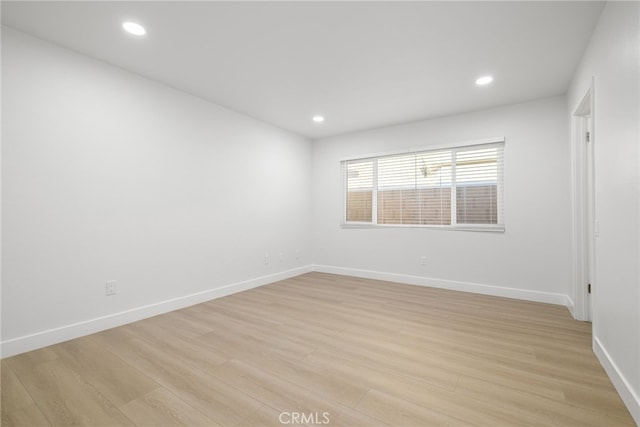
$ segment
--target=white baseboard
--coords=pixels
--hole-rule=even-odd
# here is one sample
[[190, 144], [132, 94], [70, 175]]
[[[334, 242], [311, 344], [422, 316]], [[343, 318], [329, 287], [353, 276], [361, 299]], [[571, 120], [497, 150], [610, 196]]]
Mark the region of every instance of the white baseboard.
[[468, 292], [569, 306], [571, 302], [567, 295], [501, 287], [467, 282], [428, 278], [424, 277], [324, 265], [310, 265], [216, 288], [108, 315], [4, 341], [0, 345], [0, 353], [2, 358], [22, 353], [87, 335], [186, 307], [296, 276], [312, 271], [322, 272], [423, 286]]
[[580, 320], [581, 319], [577, 319], [575, 311], [575, 306], [573, 301], [567, 294], [566, 299], [566, 305], [571, 314], [574, 319]]
[[611, 380], [616, 390], [621, 397], [634, 420], [640, 427], [640, 396], [635, 392], [617, 366], [606, 349], [598, 338], [599, 337], [593, 336], [593, 350], [604, 369]]
[[18, 354], [66, 341], [147, 318], [236, 293], [300, 275], [312, 271], [311, 265], [302, 267], [248, 280], [172, 299], [155, 303], [129, 310], [60, 327], [4, 341], [1, 344], [1, 358], [9, 357]]
[[400, 274], [332, 266], [320, 265], [312, 265], [313, 271], [380, 280], [395, 282], [406, 284], [453, 290], [480, 294], [510, 298], [568, 306], [570, 300], [567, 295], [562, 294], [519, 289], [474, 283]]

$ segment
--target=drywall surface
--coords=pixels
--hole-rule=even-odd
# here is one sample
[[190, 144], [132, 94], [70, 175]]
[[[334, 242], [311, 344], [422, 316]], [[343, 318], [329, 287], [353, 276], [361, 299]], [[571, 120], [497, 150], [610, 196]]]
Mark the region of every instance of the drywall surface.
[[[2, 37], [2, 246], [2, 340], [6, 345], [41, 334], [127, 312], [133, 321], [137, 309], [208, 292], [241, 283], [247, 286], [295, 273], [310, 265], [310, 191], [311, 141], [225, 109], [141, 77], [4, 27]], [[105, 282], [115, 280], [117, 295], [105, 297]], [[28, 349], [28, 345], [10, 349], [9, 353]], [[118, 321], [100, 323], [105, 328]], [[60, 333], [57, 339], [74, 337]]]
[[[595, 240], [596, 278], [593, 288], [593, 333], [596, 350], [599, 346], [608, 360], [603, 363], [610, 374], [614, 371], [614, 382], [638, 423], [640, 423], [640, 313], [640, 52], [640, 5], [636, 2], [609, 2], [606, 6], [574, 78], [568, 96], [568, 115], [573, 112], [589, 88], [593, 77], [596, 220], [599, 224], [599, 233]], [[619, 387], [626, 387], [626, 392]]]
[[[564, 96], [472, 113], [384, 128], [314, 141], [313, 172], [313, 260], [320, 270], [340, 272], [464, 290], [565, 304], [571, 276], [570, 180], [569, 163], [569, 129]], [[340, 228], [342, 198], [340, 159], [401, 150], [477, 140], [493, 137], [505, 137], [505, 233], [450, 231], [432, 228]], [[426, 266], [421, 265], [421, 256], [426, 256]]]

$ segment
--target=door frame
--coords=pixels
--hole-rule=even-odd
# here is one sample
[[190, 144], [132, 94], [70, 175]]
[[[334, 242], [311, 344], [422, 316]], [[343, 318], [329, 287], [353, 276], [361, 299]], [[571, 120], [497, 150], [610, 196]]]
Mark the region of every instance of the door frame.
[[[595, 154], [594, 145], [595, 141], [594, 122], [594, 79], [590, 86], [574, 110], [571, 117], [572, 191], [573, 237], [573, 302], [572, 315], [578, 320], [593, 321], [596, 289], [595, 276], [595, 238], [598, 232], [595, 217]], [[584, 139], [589, 131], [589, 143]], [[587, 292], [590, 283], [591, 293]]]

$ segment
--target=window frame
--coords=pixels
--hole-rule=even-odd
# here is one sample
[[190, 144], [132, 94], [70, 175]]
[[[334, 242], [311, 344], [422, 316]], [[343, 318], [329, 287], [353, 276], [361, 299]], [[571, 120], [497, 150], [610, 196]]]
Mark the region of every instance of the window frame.
[[[342, 199], [340, 217], [340, 228], [408, 228], [431, 229], [458, 231], [476, 231], [504, 233], [506, 229], [505, 210], [504, 202], [505, 198], [505, 173], [506, 141], [505, 137], [490, 138], [454, 143], [428, 146], [357, 156], [346, 157], [340, 159], [341, 187]], [[381, 158], [406, 154], [413, 154], [449, 150], [453, 152], [483, 146], [490, 148], [492, 145], [502, 147], [502, 167], [498, 169], [497, 190], [497, 224], [468, 224], [470, 223], [440, 225], [436, 224], [378, 224], [378, 165], [377, 160]], [[357, 161], [373, 161], [372, 203], [371, 222], [347, 221], [347, 163]], [[451, 215], [453, 220], [455, 216], [455, 193], [451, 192], [452, 208]], [[456, 187], [452, 181], [451, 188]]]

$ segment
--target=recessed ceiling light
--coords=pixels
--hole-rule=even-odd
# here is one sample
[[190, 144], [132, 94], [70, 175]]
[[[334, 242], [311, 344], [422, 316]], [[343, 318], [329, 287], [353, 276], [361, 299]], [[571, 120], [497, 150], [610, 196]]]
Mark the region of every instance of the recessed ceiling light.
[[491, 76], [484, 76], [482, 77], [481, 77], [476, 80], [476, 84], [482, 86], [482, 85], [486, 85], [492, 82], [493, 81], [493, 77]]
[[317, 123], [320, 123], [324, 121], [326, 119], [323, 116], [317, 115], [315, 116], [314, 116], [312, 120]]
[[123, 29], [129, 33], [138, 36], [142, 36], [146, 34], [146, 31], [144, 27], [137, 23], [133, 22], [124, 22], [122, 25]]

